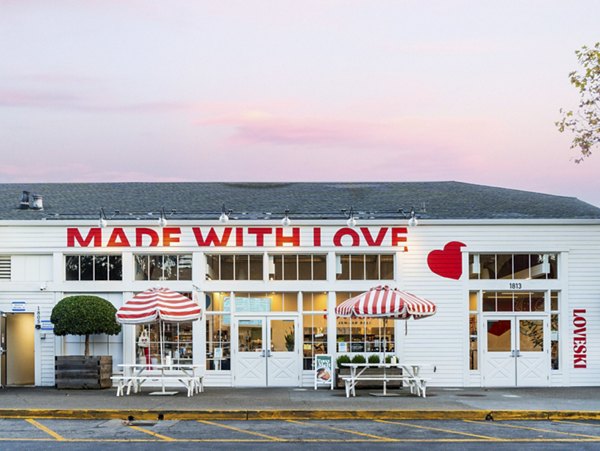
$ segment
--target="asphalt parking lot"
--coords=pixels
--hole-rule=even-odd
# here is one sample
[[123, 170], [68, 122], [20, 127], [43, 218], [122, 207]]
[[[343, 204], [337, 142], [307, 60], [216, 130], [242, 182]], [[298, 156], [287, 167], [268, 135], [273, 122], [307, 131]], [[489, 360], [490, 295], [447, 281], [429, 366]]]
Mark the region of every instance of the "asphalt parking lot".
[[335, 420], [207, 421], [148, 421], [45, 419], [0, 419], [0, 449], [97, 449], [102, 446], [114, 449], [174, 449], [196, 449], [200, 446], [209, 449], [290, 449], [319, 445], [344, 449], [362, 449], [366, 448], [389, 449], [413, 448], [422, 444], [429, 449], [482, 449], [493, 444], [493, 449], [512, 449], [516, 446], [528, 449], [600, 449], [600, 421], [477, 421], [409, 420], [405, 421], [387, 420]]

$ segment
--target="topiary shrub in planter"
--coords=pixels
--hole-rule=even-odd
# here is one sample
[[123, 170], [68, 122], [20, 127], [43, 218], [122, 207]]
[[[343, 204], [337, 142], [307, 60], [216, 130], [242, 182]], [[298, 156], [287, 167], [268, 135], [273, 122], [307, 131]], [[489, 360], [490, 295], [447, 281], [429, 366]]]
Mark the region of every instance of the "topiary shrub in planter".
[[362, 364], [366, 363], [366, 360], [364, 356], [360, 354], [356, 354], [352, 359], [352, 363], [357, 364]]
[[380, 363], [380, 359], [378, 355], [374, 354], [371, 354], [368, 359], [368, 363], [372, 364], [376, 364]]
[[80, 295], [66, 297], [57, 303], [53, 309], [50, 319], [54, 326], [54, 332], [56, 336], [75, 335], [85, 335], [85, 356], [57, 356], [55, 364], [56, 388], [106, 388], [111, 386], [112, 362], [112, 356], [89, 357], [89, 336], [93, 334], [117, 335], [122, 328], [115, 318], [116, 309], [110, 302], [97, 296]]

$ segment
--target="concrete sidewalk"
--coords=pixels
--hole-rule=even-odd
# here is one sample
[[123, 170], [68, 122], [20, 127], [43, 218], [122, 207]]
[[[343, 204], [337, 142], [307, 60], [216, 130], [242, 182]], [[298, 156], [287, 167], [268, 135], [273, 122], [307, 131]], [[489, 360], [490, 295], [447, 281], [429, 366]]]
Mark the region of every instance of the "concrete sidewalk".
[[177, 419], [318, 419], [370, 418], [411, 419], [600, 419], [600, 387], [484, 389], [476, 388], [428, 388], [426, 399], [412, 395], [404, 388], [397, 397], [376, 397], [369, 395], [377, 389], [357, 390], [357, 397], [346, 399], [344, 390], [301, 388], [258, 388], [240, 389], [207, 387], [205, 392], [189, 398], [181, 391], [171, 396], [150, 396], [151, 388], [129, 396], [115, 397], [116, 388], [100, 390], [60, 390], [53, 388], [8, 388], [0, 389], [0, 418], [94, 418]]

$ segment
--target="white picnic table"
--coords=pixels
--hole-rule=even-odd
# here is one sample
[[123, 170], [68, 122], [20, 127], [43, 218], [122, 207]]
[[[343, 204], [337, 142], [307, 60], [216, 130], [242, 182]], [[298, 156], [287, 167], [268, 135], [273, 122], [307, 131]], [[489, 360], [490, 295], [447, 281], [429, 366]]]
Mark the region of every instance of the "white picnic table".
[[[422, 368], [432, 366], [428, 364], [412, 363], [343, 363], [342, 366], [350, 368], [350, 375], [341, 377], [345, 384], [346, 393], [346, 397], [356, 396], [355, 389], [356, 385], [361, 381], [381, 381], [383, 384], [383, 392], [378, 396], [390, 396], [387, 390], [387, 382], [399, 381], [407, 384], [410, 389], [411, 393], [415, 393], [419, 396], [426, 397], [426, 385], [427, 379], [423, 378], [420, 374]], [[383, 368], [383, 374], [376, 376], [364, 373], [370, 368]], [[401, 375], [393, 374], [387, 374], [388, 370], [394, 368], [399, 368], [403, 371]]]
[[148, 380], [161, 383], [161, 391], [149, 393], [159, 395], [169, 395], [177, 393], [166, 390], [166, 382], [177, 382], [184, 386], [187, 390], [187, 396], [189, 397], [204, 390], [202, 368], [200, 365], [188, 364], [120, 364], [117, 366], [123, 370], [122, 375], [117, 375], [110, 377], [117, 385], [117, 396], [123, 396], [125, 387], [128, 389], [126, 393], [128, 396], [133, 388], [135, 394], [141, 389], [141, 385]]

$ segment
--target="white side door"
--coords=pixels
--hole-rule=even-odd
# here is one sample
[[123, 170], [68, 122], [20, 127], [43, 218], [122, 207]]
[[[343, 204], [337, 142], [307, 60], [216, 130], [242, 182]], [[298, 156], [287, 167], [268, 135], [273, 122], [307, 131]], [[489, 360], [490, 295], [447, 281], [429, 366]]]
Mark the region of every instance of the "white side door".
[[525, 387], [544, 386], [549, 386], [549, 372], [550, 367], [549, 356], [550, 337], [549, 322], [545, 317], [516, 317], [517, 332], [516, 337], [517, 342], [516, 351], [516, 373], [517, 385]]
[[298, 322], [296, 318], [292, 317], [287, 318], [275, 317], [267, 318], [268, 324], [268, 340], [269, 346], [267, 349], [267, 386], [273, 387], [300, 386], [299, 370], [300, 360], [300, 355], [298, 349]]
[[514, 317], [488, 317], [484, 319], [484, 339], [483, 366], [483, 374], [484, 386], [489, 387], [512, 387], [516, 386], [516, 379], [515, 348], [516, 322]]
[[233, 344], [234, 360], [234, 385], [238, 387], [265, 387], [267, 378], [266, 355], [267, 331], [266, 322], [266, 318], [262, 317], [239, 317], [234, 320], [234, 337], [236, 337]]

